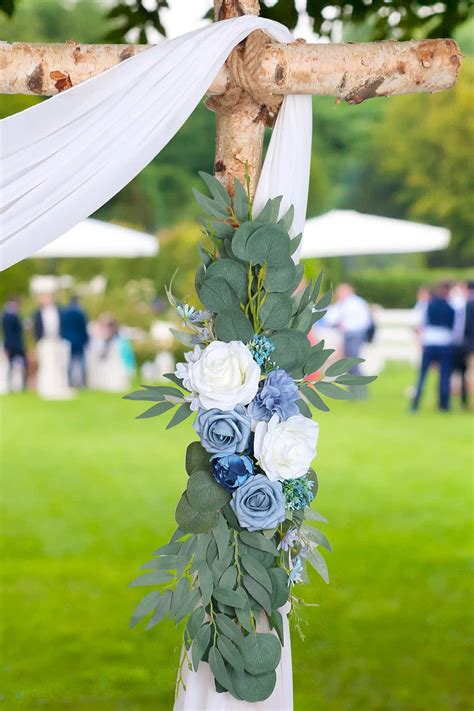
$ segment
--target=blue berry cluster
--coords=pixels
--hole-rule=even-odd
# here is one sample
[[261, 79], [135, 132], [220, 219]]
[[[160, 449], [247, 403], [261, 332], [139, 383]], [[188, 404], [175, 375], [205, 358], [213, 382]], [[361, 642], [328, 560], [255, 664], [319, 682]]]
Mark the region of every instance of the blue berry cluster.
[[247, 345], [254, 359], [261, 368], [263, 374], [275, 367], [275, 364], [271, 361], [269, 356], [275, 349], [275, 347], [271, 340], [265, 336], [261, 335], [255, 335]]
[[311, 504], [315, 497], [312, 489], [315, 483], [305, 476], [301, 477], [296, 479], [287, 480], [282, 483], [283, 490], [286, 500], [287, 508], [291, 510], [300, 510]]

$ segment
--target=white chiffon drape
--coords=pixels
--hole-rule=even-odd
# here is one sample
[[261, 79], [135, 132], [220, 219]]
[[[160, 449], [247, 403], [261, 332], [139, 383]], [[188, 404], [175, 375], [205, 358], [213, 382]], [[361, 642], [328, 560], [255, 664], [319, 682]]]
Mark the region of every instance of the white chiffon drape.
[[[246, 702], [237, 700], [228, 693], [217, 693], [215, 689], [214, 680], [208, 664], [202, 662], [197, 672], [191, 672], [185, 664], [183, 668], [183, 676], [184, 688], [181, 684], [173, 711], [293, 711], [293, 694], [291, 648], [289, 624], [287, 615], [290, 608], [288, 603], [281, 611], [283, 619], [284, 642], [281, 661], [277, 669], [277, 676], [275, 688], [270, 698], [264, 701], [250, 704]], [[269, 628], [267, 623], [262, 622], [258, 627], [258, 631], [268, 632]]]
[[[4, 269], [31, 255], [90, 215], [116, 194], [154, 158], [176, 133], [198, 104], [233, 48], [255, 29], [263, 30], [278, 42], [292, 42], [288, 29], [278, 23], [251, 16], [245, 16], [213, 24], [173, 40], [164, 42], [61, 94], [0, 122], [0, 266]], [[281, 215], [293, 204], [295, 212], [292, 236], [304, 231], [310, 167], [312, 110], [310, 96], [286, 96], [275, 125], [258, 184], [254, 204], [255, 215], [259, 212], [268, 198], [282, 195]], [[240, 711], [247, 708], [257, 711], [291, 711], [293, 707], [290, 638], [287, 617], [284, 613], [285, 643], [274, 692], [269, 700], [255, 704], [236, 701], [227, 693], [217, 695], [208, 665], [203, 663], [197, 673], [185, 670], [186, 692], [180, 691], [174, 711]]]
[[[214, 24], [155, 46], [52, 98], [0, 122], [0, 241], [2, 270], [30, 256], [95, 211], [116, 194], [156, 156], [180, 128], [200, 101], [233, 48], [255, 29], [263, 30], [279, 42], [292, 42], [292, 36], [285, 27], [277, 23], [252, 16], [244, 16]], [[311, 133], [311, 98], [307, 96], [286, 96], [283, 102], [272, 136], [255, 197], [256, 214], [267, 198], [282, 195], [282, 213], [293, 203], [295, 210], [294, 235], [304, 228], [309, 176]]]

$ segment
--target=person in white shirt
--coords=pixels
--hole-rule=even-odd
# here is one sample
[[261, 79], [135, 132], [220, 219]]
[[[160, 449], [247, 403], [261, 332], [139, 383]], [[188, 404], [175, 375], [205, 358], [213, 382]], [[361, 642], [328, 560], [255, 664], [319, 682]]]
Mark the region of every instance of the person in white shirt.
[[[344, 283], [339, 285], [335, 291], [336, 303], [330, 307], [326, 316], [327, 323], [338, 329], [342, 333], [344, 353], [344, 357], [359, 357], [361, 349], [368, 336], [373, 323], [369, 305], [363, 298], [356, 294], [354, 289], [350, 284]], [[350, 372], [358, 373], [358, 366], [355, 366]]]

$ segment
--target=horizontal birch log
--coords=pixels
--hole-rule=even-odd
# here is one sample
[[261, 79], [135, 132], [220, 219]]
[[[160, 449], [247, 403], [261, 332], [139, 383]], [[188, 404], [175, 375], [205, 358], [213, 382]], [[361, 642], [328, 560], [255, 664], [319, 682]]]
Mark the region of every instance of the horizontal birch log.
[[[436, 92], [451, 88], [455, 83], [460, 64], [461, 53], [456, 41], [449, 39], [401, 42], [389, 41], [358, 44], [308, 44], [300, 40], [288, 45], [268, 42], [252, 61], [252, 74], [245, 77], [245, 88], [255, 86], [255, 96], [270, 94], [277, 96], [294, 93], [332, 96], [355, 104], [369, 98], [419, 92]], [[83, 45], [70, 41], [63, 44], [0, 43], [0, 94], [30, 94], [48, 96], [61, 92], [149, 48], [149, 45]], [[219, 95], [225, 93], [230, 81], [229, 68], [223, 67], [209, 88], [208, 95]]]

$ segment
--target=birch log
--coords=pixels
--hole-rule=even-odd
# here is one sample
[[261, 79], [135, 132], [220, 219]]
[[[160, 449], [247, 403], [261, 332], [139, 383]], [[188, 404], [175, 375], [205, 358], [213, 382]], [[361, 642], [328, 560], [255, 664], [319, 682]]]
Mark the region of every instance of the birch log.
[[[354, 97], [365, 98], [420, 92], [436, 92], [454, 87], [462, 55], [456, 41], [449, 39], [402, 42], [391, 41], [356, 44], [308, 44], [300, 40], [290, 45], [267, 42], [259, 53], [260, 71], [246, 75], [246, 85], [254, 87], [257, 94], [259, 89], [276, 96], [295, 93], [331, 96], [354, 103]], [[0, 43], [0, 94], [31, 94], [50, 96], [78, 84], [147, 49], [150, 45], [83, 45], [72, 41], [62, 44]], [[226, 91], [229, 81], [229, 72], [224, 66], [209, 88], [208, 94], [219, 95]]]

